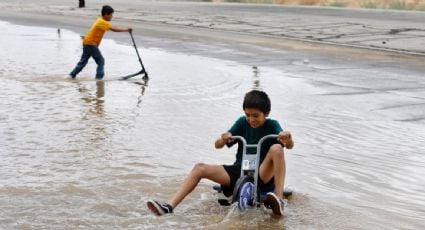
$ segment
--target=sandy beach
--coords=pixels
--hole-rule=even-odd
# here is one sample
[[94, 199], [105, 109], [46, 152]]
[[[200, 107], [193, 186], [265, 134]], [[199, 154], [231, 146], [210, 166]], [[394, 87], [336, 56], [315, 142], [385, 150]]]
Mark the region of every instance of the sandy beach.
[[[0, 16], [2, 53], [0, 57], [0, 158], [0, 229], [331, 229], [424, 229], [425, 200], [423, 196], [425, 121], [423, 13], [413, 12], [359, 10], [213, 3], [113, 0], [107, 2], [115, 8], [113, 25], [133, 27], [138, 50], [150, 76], [149, 80], [138, 77], [122, 82], [119, 77], [141, 70], [128, 33], [107, 32], [100, 46], [106, 61], [104, 80], [94, 81], [95, 63], [91, 61], [74, 81], [67, 76], [81, 55], [81, 38], [99, 14], [103, 0], [86, 1], [87, 8], [77, 9], [78, 1], [45, 0], [40, 2], [3, 0], [0, 5], [4, 12]], [[272, 101], [271, 118], [279, 120], [285, 130], [290, 130], [296, 142], [294, 150], [285, 150], [287, 165], [286, 185], [295, 190], [295, 196], [286, 206], [283, 218], [276, 218], [268, 210], [260, 208], [241, 213], [233, 207], [218, 206], [217, 199], [224, 197], [212, 190], [212, 182], [205, 180], [175, 210], [174, 214], [158, 218], [145, 207], [148, 199], [168, 200], [174, 193], [195, 163], [225, 164], [234, 162], [235, 148], [216, 150], [213, 145], [215, 139], [232, 125], [234, 120], [243, 115], [241, 104], [244, 94], [251, 89], [266, 90]]]

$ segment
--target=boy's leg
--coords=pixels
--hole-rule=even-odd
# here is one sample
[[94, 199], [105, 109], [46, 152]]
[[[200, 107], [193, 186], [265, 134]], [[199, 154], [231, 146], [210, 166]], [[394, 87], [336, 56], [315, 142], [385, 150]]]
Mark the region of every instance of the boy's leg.
[[88, 61], [91, 56], [91, 51], [89, 47], [87, 46], [83, 46], [83, 52], [79, 62], [77, 64], [75, 68], [71, 71], [70, 75], [74, 78], [75, 78], [80, 71], [85, 67], [88, 62]]
[[182, 184], [177, 192], [172, 198], [169, 203], [174, 209], [194, 188], [195, 188], [202, 178], [208, 179], [220, 184], [228, 186], [230, 185], [230, 177], [227, 173], [222, 165], [210, 165], [201, 163], [197, 163]]
[[104, 75], [104, 64], [105, 62], [103, 57], [99, 49], [99, 48], [94, 46], [93, 48], [92, 55], [94, 59], [97, 64], [96, 75], [96, 79], [102, 79]]
[[286, 169], [283, 148], [280, 144], [273, 144], [270, 148], [265, 158], [260, 166], [259, 172], [259, 176], [262, 181], [266, 184], [268, 182], [274, 177], [275, 185], [275, 193], [278, 198], [283, 199], [283, 186], [284, 188]]

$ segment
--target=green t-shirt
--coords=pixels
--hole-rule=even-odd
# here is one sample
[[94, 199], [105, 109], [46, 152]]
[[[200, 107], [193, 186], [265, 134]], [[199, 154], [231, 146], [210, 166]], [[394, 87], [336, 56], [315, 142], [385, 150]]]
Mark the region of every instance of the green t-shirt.
[[[271, 134], [277, 134], [283, 130], [277, 120], [270, 119], [266, 119], [264, 125], [258, 128], [252, 128], [249, 124], [244, 115], [238, 119], [228, 131], [234, 136], [241, 136], [245, 138], [247, 144], [257, 144], [260, 139], [265, 136]], [[269, 139], [264, 141], [261, 148], [260, 159], [260, 165], [265, 157], [271, 145], [278, 143], [276, 139]], [[239, 143], [235, 161], [233, 165], [241, 165], [242, 159], [242, 151], [243, 151], [241, 142]], [[247, 148], [247, 154], [255, 154], [257, 149], [252, 148]], [[235, 140], [232, 142], [227, 144], [228, 147], [230, 147], [239, 142], [239, 141]]]

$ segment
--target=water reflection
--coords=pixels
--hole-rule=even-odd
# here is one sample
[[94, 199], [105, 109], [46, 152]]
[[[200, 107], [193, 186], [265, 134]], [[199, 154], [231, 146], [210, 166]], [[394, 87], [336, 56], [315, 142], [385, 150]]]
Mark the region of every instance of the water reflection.
[[89, 105], [90, 105], [90, 110], [89, 108], [90, 113], [94, 114], [99, 117], [101, 117], [105, 115], [104, 108], [105, 85], [105, 81], [96, 81], [96, 90], [94, 95], [91, 94], [90, 90], [85, 87], [84, 85], [80, 84], [78, 88], [79, 93], [83, 93], [83, 97], [81, 99]]
[[141, 90], [140, 94], [137, 98], [137, 105], [135, 106], [140, 107], [142, 100], [142, 96], [143, 98], [146, 89], [148, 85], [149, 78], [145, 77], [143, 77], [141, 82], [137, 81], [133, 83], [141, 86]]
[[[82, 104], [84, 109], [82, 110], [83, 114], [79, 123], [83, 124], [84, 128], [84, 133], [80, 134], [83, 138], [89, 141], [85, 142], [86, 147], [87, 151], [91, 151], [94, 153], [99, 153], [103, 156], [112, 154], [106, 150], [111, 147], [109, 145], [109, 141], [107, 141], [113, 121], [109, 119], [110, 115], [105, 112], [105, 81], [90, 81], [88, 82], [78, 82], [78, 92], [82, 94], [81, 99], [84, 103]], [[84, 114], [84, 110], [86, 111]]]
[[[81, 48], [79, 35], [62, 30], [60, 40], [54, 29], [19, 27], [0, 23], [3, 58], [0, 67], [0, 127], [2, 135], [0, 146], [0, 208], [0, 229], [38, 228], [61, 229], [66, 222], [70, 228], [86, 228], [159, 229], [181, 228], [192, 229], [213, 225], [212, 229], [280, 229], [293, 226], [299, 229], [385, 229], [385, 225], [398, 229], [423, 229], [424, 197], [424, 122], [413, 118], [424, 116], [423, 72], [402, 70], [404, 65], [363, 64], [353, 61], [342, 66], [327, 58], [314, 66], [289, 63], [282, 66], [285, 72], [269, 68], [261, 60], [254, 66], [191, 55], [175, 54], [159, 50], [147, 50], [147, 63], [154, 76], [147, 92], [148, 80], [135, 78], [128, 81], [118, 81], [110, 77], [103, 81], [93, 81], [91, 76], [94, 66], [88, 66], [87, 74], [75, 80], [63, 79]], [[216, 194], [211, 191], [209, 184], [201, 184], [172, 216], [154, 218], [146, 208], [144, 201], [159, 195], [161, 200], [175, 192], [185, 174], [195, 162], [204, 161], [221, 163], [234, 161], [234, 150], [215, 151], [211, 145], [216, 134], [227, 128], [235, 117], [240, 115], [240, 101], [248, 88], [263, 89], [270, 93], [273, 103], [273, 117], [297, 134], [298, 146], [288, 154], [288, 184], [296, 190], [295, 200], [289, 202], [283, 219], [275, 219], [264, 212], [228, 215], [228, 208], [218, 206]], [[139, 65], [134, 59], [134, 49], [105, 40], [104, 49], [108, 54], [110, 72], [113, 77]], [[198, 207], [207, 207], [200, 211]]]
[[253, 88], [251, 89], [258, 90], [262, 90], [260, 83], [259, 71], [257, 66], [252, 66], [253, 72]]
[[94, 113], [99, 116], [103, 116], [104, 114], [104, 105], [105, 87], [105, 82], [103, 81], [97, 81], [96, 84], [96, 96], [94, 100]]

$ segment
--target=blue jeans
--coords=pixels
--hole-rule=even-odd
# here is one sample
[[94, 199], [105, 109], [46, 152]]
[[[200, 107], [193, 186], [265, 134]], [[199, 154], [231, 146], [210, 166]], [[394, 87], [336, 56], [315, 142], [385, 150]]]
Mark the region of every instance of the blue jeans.
[[90, 57], [93, 57], [97, 65], [96, 74], [96, 79], [102, 79], [104, 75], [104, 59], [98, 47], [97, 46], [87, 45], [83, 45], [83, 52], [80, 60], [77, 64], [75, 68], [71, 71], [70, 76], [74, 77], [85, 67]]

